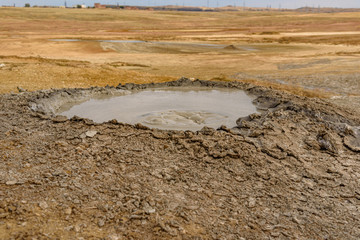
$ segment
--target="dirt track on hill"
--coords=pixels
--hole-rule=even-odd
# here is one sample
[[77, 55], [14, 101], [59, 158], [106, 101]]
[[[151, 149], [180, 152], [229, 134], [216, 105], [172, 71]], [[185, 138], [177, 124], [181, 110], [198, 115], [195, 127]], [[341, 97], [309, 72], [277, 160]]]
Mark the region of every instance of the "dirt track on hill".
[[[255, 101], [262, 113], [237, 120], [238, 126], [232, 129], [222, 128], [217, 130], [205, 128], [198, 132], [182, 131], [160, 131], [139, 125], [133, 126], [112, 121], [97, 125], [89, 120], [75, 117], [69, 120], [65, 118], [31, 110], [43, 99], [52, 99], [60, 95], [75, 95], [84, 90], [74, 89], [51, 90], [0, 95], [0, 239], [196, 239], [360, 239], [359, 207], [360, 203], [360, 118], [356, 114], [333, 105], [325, 100], [309, 99], [246, 84], [182, 80], [168, 83], [139, 85], [130, 84], [117, 86], [120, 90], [162, 86], [234, 87], [243, 89], [259, 97]], [[85, 91], [100, 92], [111, 92], [116, 88], [92, 88]]]

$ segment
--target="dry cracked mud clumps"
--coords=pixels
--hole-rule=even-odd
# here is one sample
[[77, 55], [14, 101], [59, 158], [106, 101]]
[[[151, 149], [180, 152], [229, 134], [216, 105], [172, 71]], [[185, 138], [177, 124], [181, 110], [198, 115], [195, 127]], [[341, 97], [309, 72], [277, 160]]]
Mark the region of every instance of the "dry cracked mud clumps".
[[[237, 83], [227, 83], [181, 80], [164, 84], [132, 85], [118, 86], [118, 89], [133, 89], [163, 86], [179, 86], [230, 87], [241, 88], [258, 97], [255, 101], [262, 113], [248, 116], [237, 121], [238, 126], [232, 129], [223, 127], [216, 129], [205, 128], [198, 132], [154, 130], [140, 125], [133, 126], [112, 121], [98, 125], [89, 120], [76, 117], [69, 120], [63, 117], [32, 111], [41, 100], [63, 95], [79, 94], [82, 90], [65, 89], [0, 95], [0, 239], [360, 239], [360, 129], [360, 117], [325, 100], [303, 98], [263, 88]], [[116, 91], [115, 88], [93, 88], [86, 91]]]

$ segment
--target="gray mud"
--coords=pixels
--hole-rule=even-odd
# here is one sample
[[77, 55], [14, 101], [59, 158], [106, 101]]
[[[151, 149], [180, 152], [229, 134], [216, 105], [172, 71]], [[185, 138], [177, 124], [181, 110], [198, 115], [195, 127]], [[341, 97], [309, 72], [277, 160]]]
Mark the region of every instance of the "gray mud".
[[[114, 88], [64, 89], [0, 95], [0, 235], [2, 239], [21, 238], [150, 239], [360, 239], [360, 182], [360, 136], [359, 132], [360, 116], [321, 99], [309, 99], [246, 84], [217, 82], [195, 81], [181, 79], [173, 82], [141, 85], [129, 84]], [[168, 86], [179, 87], [236, 88], [257, 96], [254, 102], [262, 112], [238, 119], [235, 128], [221, 127], [217, 130], [205, 127], [197, 132], [151, 129], [140, 124], [132, 125], [120, 123], [114, 120], [99, 124], [87, 119], [76, 117], [69, 119], [51, 113], [51, 108], [46, 108], [46, 99], [58, 98], [62, 95], [82, 96], [83, 91], [116, 93], [124, 91]]]
[[124, 94], [116, 97], [110, 97], [106, 94], [101, 96], [95, 94], [95, 98], [79, 104], [72, 104], [66, 103], [57, 111], [59, 115], [63, 115], [69, 117], [77, 116], [91, 119], [98, 123], [105, 122], [114, 119], [124, 123], [133, 124], [140, 123], [146, 126], [160, 129], [177, 130], [199, 130], [205, 126], [215, 128], [217, 128], [223, 125], [231, 128], [236, 126], [236, 120], [240, 117], [244, 117], [256, 112], [256, 108], [252, 103], [252, 98], [243, 91], [234, 89], [197, 87], [169, 87], [165, 88], [157, 88], [131, 92], [123, 90], [113, 91], [115, 95]]
[[[252, 79], [260, 81], [278, 83], [295, 87], [302, 87], [302, 88], [314, 91], [319, 91], [325, 93], [332, 94], [333, 96], [329, 102], [358, 113], [360, 115], [360, 82], [358, 79], [360, 78], [360, 74], [356, 73], [350, 73], [338, 72], [323, 72], [320, 74], [304, 74], [300, 75], [296, 74], [285, 75], [281, 74], [272, 74], [254, 75], [243, 73], [238, 73], [233, 76], [234, 79], [241, 80], [246, 79], [244, 80]], [[337, 83], [342, 82], [341, 86]]]
[[152, 41], [130, 40], [92, 40], [70, 39], [50, 39], [50, 41], [61, 42], [99, 42], [101, 46], [105, 49], [111, 49], [120, 52], [142, 53], [147, 52], [153, 53], [154, 52], [163, 52], [177, 54], [183, 53], [190, 54], [197, 53], [214, 52], [227, 52], [225, 53], [235, 52], [233, 53], [242, 52], [257, 51], [256, 47], [249, 45], [231, 45], [215, 44], [197, 43], [175, 42], [164, 42]]
[[287, 70], [298, 69], [309, 68], [318, 65], [322, 65], [331, 64], [332, 62], [331, 60], [327, 59], [320, 59], [318, 60], [314, 60], [306, 63], [298, 64], [278, 64], [278, 70]]

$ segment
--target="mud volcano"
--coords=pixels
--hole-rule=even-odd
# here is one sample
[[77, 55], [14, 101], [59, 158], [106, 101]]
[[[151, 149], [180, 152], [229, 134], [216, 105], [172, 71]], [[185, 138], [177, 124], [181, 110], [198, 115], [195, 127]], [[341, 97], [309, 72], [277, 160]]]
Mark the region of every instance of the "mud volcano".
[[[140, 85], [128, 84], [115, 87], [96, 87], [85, 89], [63, 89], [0, 95], [0, 239], [48, 238], [55, 239], [69, 238], [100, 239], [360, 239], [360, 183], [360, 119], [357, 114], [332, 104], [330, 100], [305, 98], [270, 89], [237, 82], [214, 82], [184, 79], [172, 82]], [[128, 124], [114, 120], [98, 123], [83, 117], [60, 116], [58, 112], [69, 110], [74, 104], [85, 103], [93, 98], [108, 98], [102, 101], [114, 100], [118, 97], [134, 98], [137, 102], [141, 95], [154, 96], [157, 90], [162, 94], [164, 88], [182, 90], [176, 93], [170, 92], [184, 102], [196, 103], [201, 101], [182, 94], [204, 93], [193, 89], [207, 89], [208, 98], [203, 99], [205, 106], [221, 105], [217, 101], [210, 103], [214, 93], [232, 94], [241, 89], [257, 99], [252, 100], [259, 112], [237, 119], [236, 126], [215, 128], [204, 127], [198, 131], [163, 130], [138, 124]], [[231, 104], [225, 103], [225, 107], [238, 108], [242, 100], [235, 99]], [[146, 101], [138, 105], [151, 111]], [[169, 100], [163, 99], [157, 106]], [[167, 113], [168, 109], [156, 110]], [[190, 93], [183, 88], [191, 88]], [[189, 109], [195, 113], [199, 110]]]
[[[80, 104], [76, 104], [69, 107], [67, 103], [59, 109], [59, 114], [69, 117], [77, 116], [93, 120], [98, 123], [105, 122], [114, 119], [124, 123], [133, 124], [140, 123], [146, 126], [154, 128], [172, 130], [199, 130], [205, 126], [214, 128], [218, 128], [223, 125], [231, 128], [236, 126], [236, 120], [240, 117], [244, 117], [257, 111], [251, 99], [244, 91], [239, 90], [219, 88], [211, 89], [207, 88], [181, 87], [175, 88], [173, 87], [159, 89], [159, 88], [136, 91], [124, 91], [123, 96], [109, 97], [108, 95], [102, 96], [98, 96]], [[63, 111], [64, 108], [69, 110]]]

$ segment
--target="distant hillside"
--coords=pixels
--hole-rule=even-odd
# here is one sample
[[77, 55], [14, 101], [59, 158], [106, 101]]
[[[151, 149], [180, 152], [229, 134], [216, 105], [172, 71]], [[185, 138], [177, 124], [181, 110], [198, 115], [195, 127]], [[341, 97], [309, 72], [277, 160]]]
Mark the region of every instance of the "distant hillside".
[[360, 12], [360, 8], [321, 8], [307, 7], [303, 7], [295, 10], [297, 12], [310, 12], [327, 13], [344, 12]]

